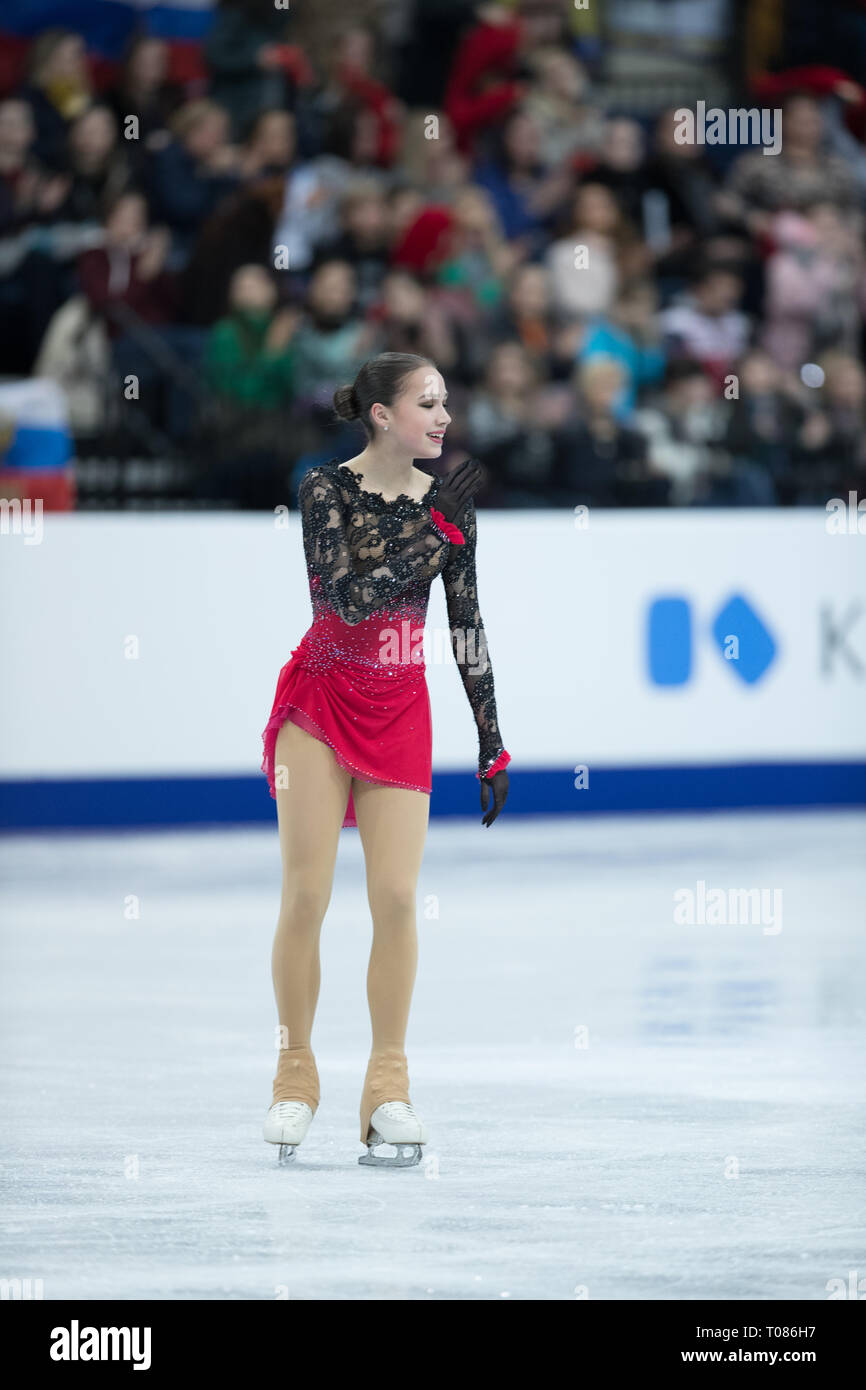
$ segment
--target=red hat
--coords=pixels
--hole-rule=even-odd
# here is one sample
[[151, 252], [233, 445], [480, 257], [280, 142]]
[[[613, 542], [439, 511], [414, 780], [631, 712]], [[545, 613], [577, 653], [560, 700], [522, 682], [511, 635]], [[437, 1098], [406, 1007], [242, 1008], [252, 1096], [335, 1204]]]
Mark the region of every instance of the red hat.
[[392, 254], [392, 264], [420, 273], [434, 270], [446, 259], [451, 247], [451, 234], [455, 220], [450, 207], [439, 205], [427, 205], [405, 229]]

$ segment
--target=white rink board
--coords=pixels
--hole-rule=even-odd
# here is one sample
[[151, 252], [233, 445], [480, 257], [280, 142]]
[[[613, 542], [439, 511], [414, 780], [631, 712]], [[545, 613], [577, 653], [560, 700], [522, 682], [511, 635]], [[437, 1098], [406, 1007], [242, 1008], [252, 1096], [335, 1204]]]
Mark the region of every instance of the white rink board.
[[[556, 769], [591, 762], [612, 767], [749, 761], [846, 761], [866, 754], [866, 535], [828, 535], [823, 509], [789, 511], [595, 512], [581, 531], [569, 511], [479, 513], [479, 597], [492, 657], [502, 735], [517, 765]], [[312, 619], [297, 514], [279, 529], [269, 515], [45, 515], [42, 542], [29, 546], [21, 534], [0, 534], [4, 676], [0, 698], [0, 778], [258, 774], [262, 739], [279, 671]], [[469, 707], [443, 636], [445, 620], [444, 592], [438, 578], [432, 590], [425, 649], [434, 721], [434, 768], [474, 768], [478, 748]], [[691, 679], [675, 688], [653, 685], [647, 669], [646, 626], [650, 602], [671, 595], [689, 600], [695, 622], [695, 663]], [[707, 633], [719, 605], [736, 593], [745, 597], [773, 633], [778, 655], [761, 679], [747, 686], [721, 657]], [[124, 657], [131, 638], [138, 640], [137, 659]]]

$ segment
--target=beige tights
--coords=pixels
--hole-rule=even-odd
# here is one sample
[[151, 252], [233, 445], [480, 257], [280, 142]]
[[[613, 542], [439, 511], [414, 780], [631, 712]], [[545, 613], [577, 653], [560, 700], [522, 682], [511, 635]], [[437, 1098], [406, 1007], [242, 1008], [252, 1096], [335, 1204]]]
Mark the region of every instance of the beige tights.
[[338, 765], [330, 747], [287, 719], [276, 741], [276, 795], [283, 874], [280, 912], [272, 952], [272, 973], [283, 1042], [273, 1087], [273, 1100], [305, 1100], [315, 1112], [319, 1102], [319, 1078], [310, 1042], [320, 983], [319, 941], [322, 923], [330, 900], [341, 826], [351, 786], [366, 867], [367, 895], [373, 922], [373, 939], [366, 983], [373, 1040], [361, 1102], [361, 1140], [366, 1140], [371, 1112], [385, 1100], [409, 1100], [405, 1039], [418, 958], [415, 898], [429, 818], [429, 797], [424, 793], [382, 786], [355, 779]]

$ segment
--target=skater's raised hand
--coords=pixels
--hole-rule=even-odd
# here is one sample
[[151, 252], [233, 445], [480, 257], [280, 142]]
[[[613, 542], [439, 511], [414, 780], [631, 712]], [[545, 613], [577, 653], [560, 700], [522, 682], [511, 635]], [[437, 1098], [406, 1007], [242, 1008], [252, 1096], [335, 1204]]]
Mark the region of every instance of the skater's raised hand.
[[456, 467], [443, 478], [436, 496], [436, 505], [448, 522], [455, 524], [470, 496], [479, 489], [483, 476], [482, 466], [477, 459], [468, 458]]
[[[507, 770], [501, 769], [490, 779], [480, 778], [481, 809], [488, 813], [483, 817], [482, 824], [488, 827], [492, 824], [503, 807], [507, 798], [509, 787], [509, 779]], [[491, 810], [487, 810], [492, 789], [493, 803]]]

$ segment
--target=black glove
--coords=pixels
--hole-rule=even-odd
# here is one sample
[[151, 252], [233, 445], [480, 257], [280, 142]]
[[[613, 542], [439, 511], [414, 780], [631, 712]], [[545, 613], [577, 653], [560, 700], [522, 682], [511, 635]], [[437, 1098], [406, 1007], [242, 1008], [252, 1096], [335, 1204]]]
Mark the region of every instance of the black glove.
[[471, 495], [479, 489], [483, 476], [482, 466], [477, 459], [469, 458], [454, 468], [442, 481], [436, 495], [436, 506], [449, 523], [457, 524], [457, 520]]
[[493, 795], [493, 805], [491, 809], [483, 818], [482, 824], [488, 827], [492, 824], [503, 807], [507, 798], [509, 787], [509, 777], [506, 769], [499, 769], [490, 780], [482, 777], [480, 781], [481, 793], [481, 810], [486, 812], [491, 790]]

